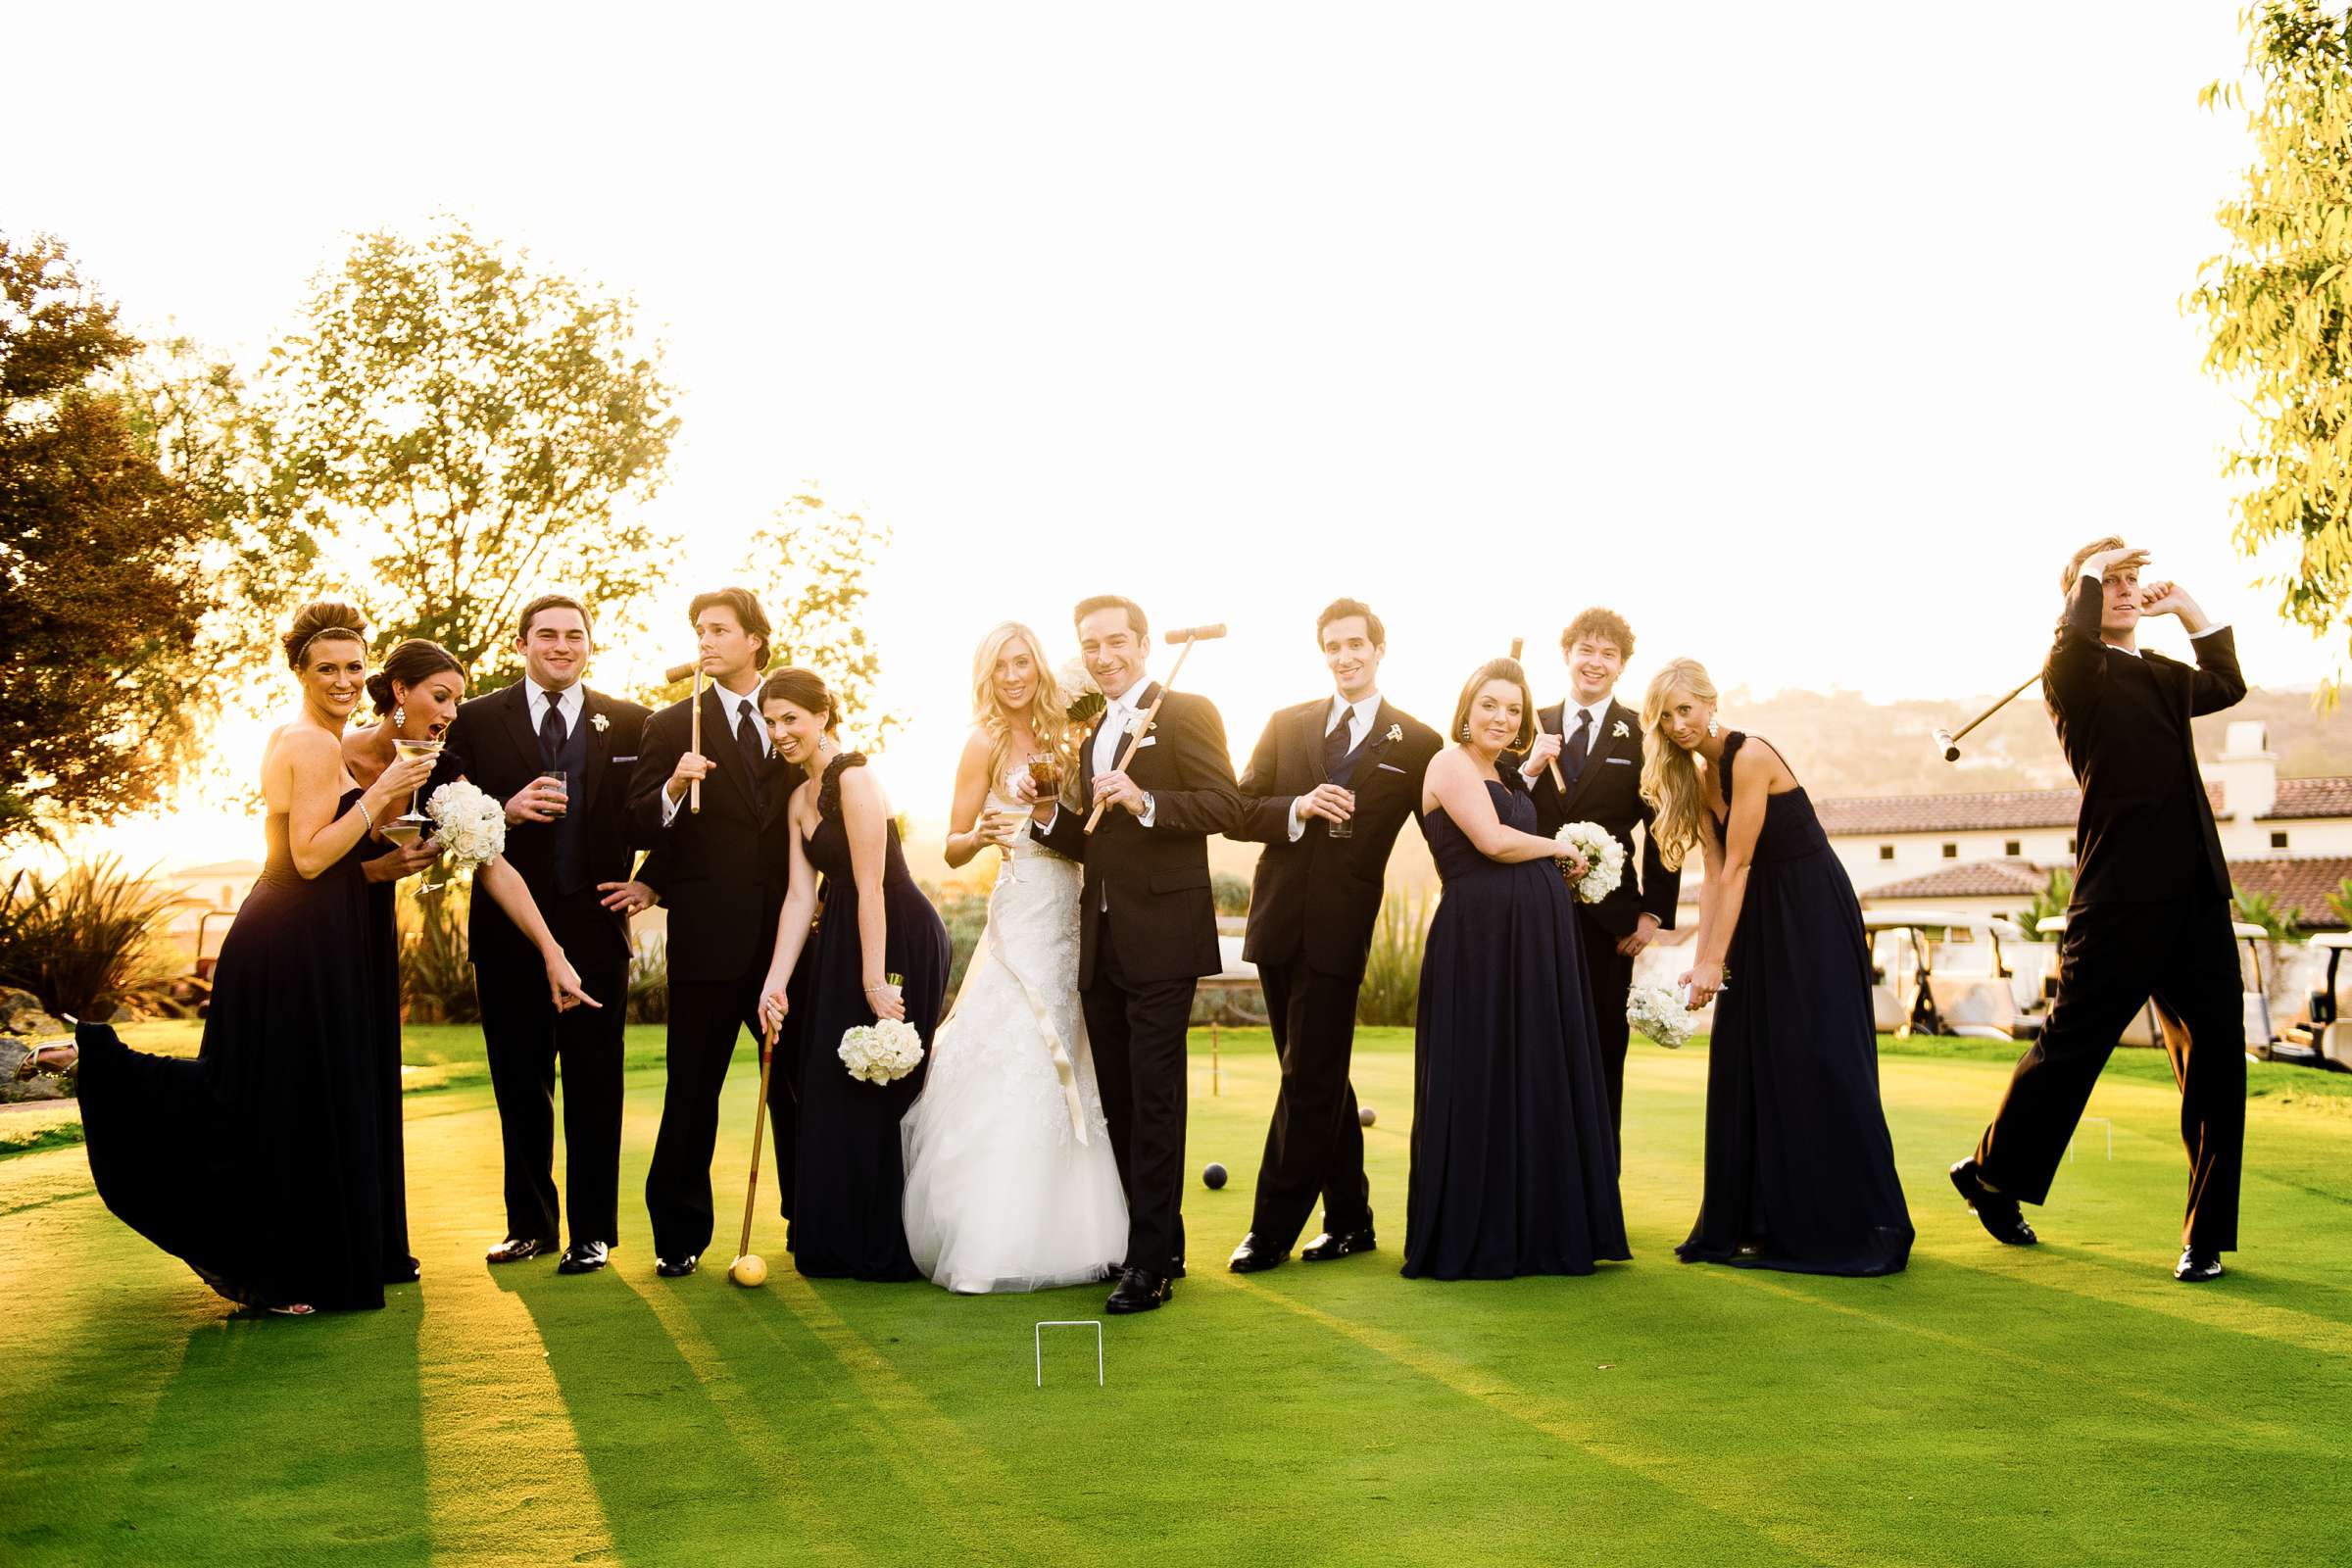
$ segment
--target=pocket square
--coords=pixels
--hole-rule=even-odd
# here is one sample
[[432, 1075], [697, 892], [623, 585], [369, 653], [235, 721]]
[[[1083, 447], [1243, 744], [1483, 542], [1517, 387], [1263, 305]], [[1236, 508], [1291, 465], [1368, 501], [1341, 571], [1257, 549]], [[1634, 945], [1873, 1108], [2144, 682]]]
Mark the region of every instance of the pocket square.
[[1406, 770], [1394, 764], [1380, 762], [1376, 764], [1377, 769], [1401, 774]]
[[1137, 748], [1139, 749], [1152, 746], [1156, 744], [1156, 735], [1146, 735], [1136, 742]]
[[612, 764], [621, 764], [634, 763], [639, 760], [636, 754], [616, 755], [610, 758], [609, 761]]
[[1611, 757], [1603, 760], [1607, 765], [1621, 765], [1630, 766], [1634, 765], [1633, 760], [1629, 759]]

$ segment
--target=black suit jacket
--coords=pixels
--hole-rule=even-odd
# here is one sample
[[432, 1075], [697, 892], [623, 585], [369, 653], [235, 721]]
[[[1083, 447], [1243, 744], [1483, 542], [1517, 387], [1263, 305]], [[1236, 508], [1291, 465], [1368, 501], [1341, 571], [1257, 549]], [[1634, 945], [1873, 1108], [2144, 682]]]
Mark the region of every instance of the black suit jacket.
[[[1648, 828], [1655, 813], [1639, 793], [1644, 759], [1644, 740], [1638, 713], [1612, 699], [1585, 765], [1564, 799], [1545, 768], [1530, 789], [1538, 819], [1536, 832], [1548, 837], [1570, 821], [1592, 821], [1605, 829], [1625, 847], [1629, 872], [1635, 861], [1632, 833], [1637, 822]], [[1640, 859], [1639, 877], [1628, 874], [1608, 897], [1596, 905], [1581, 907], [1604, 929], [1619, 937], [1632, 933], [1642, 913], [1651, 914], [1665, 930], [1674, 928], [1681, 872], [1663, 865], [1654, 843], [1645, 832]], [[1564, 734], [1564, 702], [1539, 710], [1539, 723], [1545, 733]]]
[[[584, 846], [589, 882], [627, 880], [635, 854], [627, 812], [628, 771], [636, 760], [649, 710], [639, 705], [584, 689], [580, 722], [586, 725], [586, 774], [573, 785], [569, 810], [585, 819]], [[507, 687], [462, 704], [446, 737], [449, 749], [465, 759], [470, 781], [503, 803], [543, 772], [537, 733], [530, 715], [527, 684], [519, 679]], [[556, 889], [553, 825], [527, 822], [508, 826], [504, 858], [518, 872], [558, 938], [578, 963], [589, 956], [578, 945], [593, 941], [608, 956], [628, 952], [627, 916], [589, 898], [586, 908], [571, 910]], [[534, 980], [539, 970], [536, 952], [495, 902], [485, 897], [470, 901], [469, 948], [477, 963], [486, 958], [527, 959]]]
[[[1152, 827], [1121, 808], [1108, 809], [1091, 838], [1082, 829], [1093, 800], [1095, 736], [1088, 736], [1080, 752], [1081, 805], [1060, 811], [1051, 829], [1033, 834], [1047, 848], [1082, 863], [1080, 985], [1093, 985], [1105, 912], [1123, 979], [1139, 983], [1204, 976], [1222, 969], [1206, 851], [1207, 836], [1232, 831], [1240, 823], [1241, 804], [1220, 716], [1207, 698], [1171, 692], [1127, 772], [1155, 802]], [[1148, 710], [1159, 687], [1150, 682], [1137, 695], [1137, 707]]]
[[1240, 780], [1242, 821], [1227, 836], [1267, 845], [1256, 865], [1244, 956], [1254, 964], [1281, 964], [1302, 957], [1318, 972], [1359, 979], [1382, 905], [1387, 861], [1406, 818], [1419, 818], [1425, 768], [1444, 744], [1436, 732], [1382, 700], [1349, 781], [1357, 802], [1349, 838], [1331, 838], [1322, 819], [1308, 819], [1297, 843], [1288, 834], [1292, 802], [1329, 780], [1323, 740], [1334, 699], [1328, 696], [1279, 711], [1270, 719]]
[[2100, 640], [2103, 585], [2087, 575], [2078, 581], [2042, 671], [2044, 703], [2081, 791], [2074, 905], [2230, 896], [2230, 880], [2194, 751], [2191, 717], [2232, 707], [2246, 694], [2230, 631], [2222, 628], [2192, 642], [2198, 662], [2194, 668], [2155, 653], [2129, 654]]
[[726, 708], [713, 686], [703, 691], [703, 754], [716, 764], [703, 783], [700, 814], [683, 801], [667, 827], [662, 826], [662, 790], [690, 742], [690, 697], [658, 711], [648, 722], [628, 805], [634, 830], [653, 847], [638, 874], [668, 907], [667, 964], [671, 979], [688, 983], [733, 982], [765, 970], [790, 874], [788, 801], [801, 776], [778, 763], [770, 777], [766, 806], [757, 804], [754, 782], [728, 722]]

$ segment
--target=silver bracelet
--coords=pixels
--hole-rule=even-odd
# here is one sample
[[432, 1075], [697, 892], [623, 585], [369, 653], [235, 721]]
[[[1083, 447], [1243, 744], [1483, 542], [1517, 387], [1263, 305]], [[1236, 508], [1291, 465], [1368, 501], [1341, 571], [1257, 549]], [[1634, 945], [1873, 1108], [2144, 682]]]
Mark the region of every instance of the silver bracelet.
[[374, 831], [374, 825], [371, 813], [367, 806], [363, 795], [355, 804], [360, 810], [367, 825], [367, 831], [371, 836]]

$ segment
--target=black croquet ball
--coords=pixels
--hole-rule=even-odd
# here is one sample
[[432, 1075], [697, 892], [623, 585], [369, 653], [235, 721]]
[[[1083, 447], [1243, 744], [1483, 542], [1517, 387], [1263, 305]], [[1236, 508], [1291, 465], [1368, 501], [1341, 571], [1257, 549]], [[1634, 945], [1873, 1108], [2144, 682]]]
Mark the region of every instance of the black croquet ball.
[[1359, 1105], [1359, 1120], [1361, 1127], [1372, 1127], [1377, 1122], [1377, 1113], [1376, 1108], [1368, 1104]]
[[1205, 1186], [1212, 1190], [1222, 1189], [1226, 1184], [1229, 1173], [1221, 1163], [1211, 1161], [1204, 1167], [1201, 1178]]

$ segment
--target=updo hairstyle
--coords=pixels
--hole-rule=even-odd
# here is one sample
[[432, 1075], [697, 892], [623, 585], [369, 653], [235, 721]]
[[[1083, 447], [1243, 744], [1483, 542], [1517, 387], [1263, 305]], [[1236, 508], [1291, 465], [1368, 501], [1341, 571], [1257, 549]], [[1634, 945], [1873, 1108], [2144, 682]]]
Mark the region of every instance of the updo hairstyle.
[[768, 674], [760, 689], [760, 703], [778, 699], [809, 712], [822, 711], [825, 715], [824, 729], [829, 734], [838, 732], [840, 715], [838, 704], [820, 676], [806, 667], [789, 666]]
[[341, 638], [366, 643], [365, 630], [367, 618], [360, 610], [342, 601], [322, 599], [306, 604], [296, 612], [281, 641], [289, 667], [301, 672], [312, 643], [328, 637]]
[[445, 670], [458, 674], [463, 682], [465, 670], [452, 654], [436, 642], [420, 638], [408, 638], [396, 646], [385, 659], [381, 667], [367, 678], [366, 690], [377, 714], [390, 713], [397, 705], [394, 687], [412, 688]]

